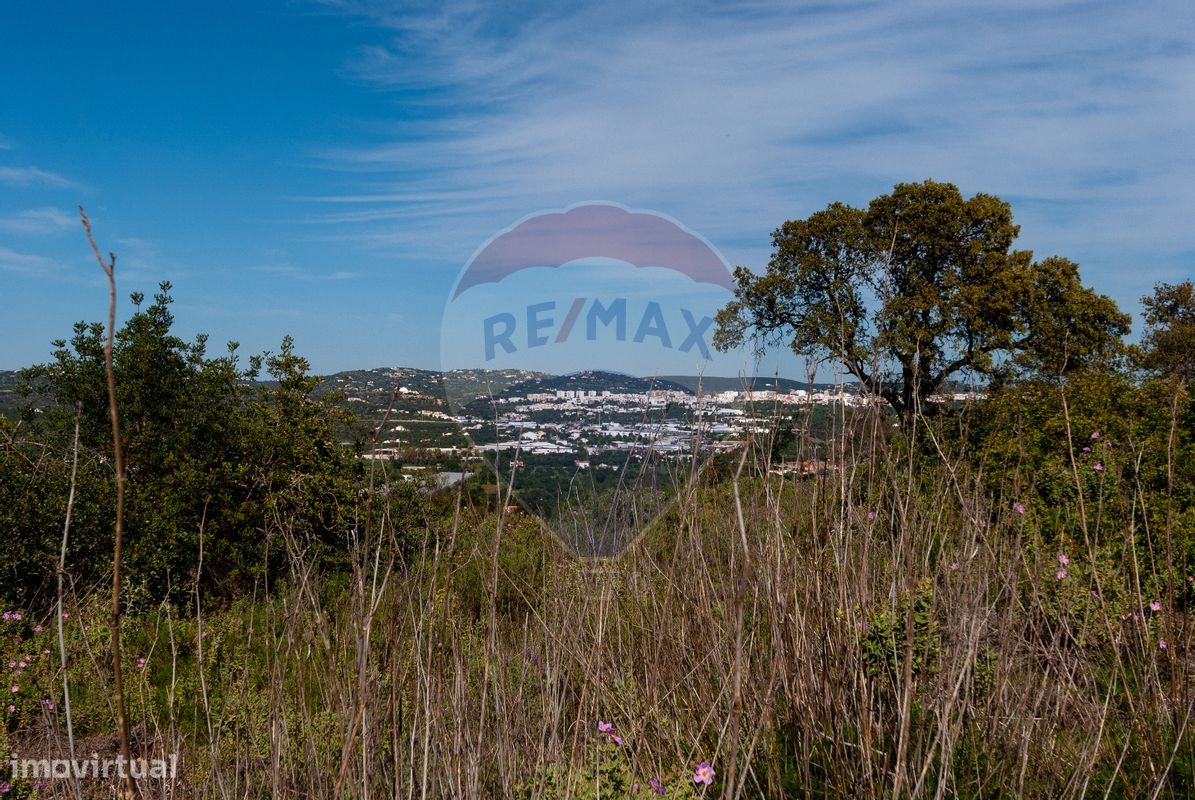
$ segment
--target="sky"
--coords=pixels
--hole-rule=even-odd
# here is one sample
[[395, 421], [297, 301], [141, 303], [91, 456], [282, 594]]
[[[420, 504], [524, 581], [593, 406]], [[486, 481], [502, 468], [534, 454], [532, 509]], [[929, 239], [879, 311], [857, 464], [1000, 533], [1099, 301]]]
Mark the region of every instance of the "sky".
[[383, 366], [439, 367], [440, 317], [461, 267], [495, 233], [534, 213], [595, 200], [659, 212], [698, 232], [732, 264], [764, 269], [774, 228], [838, 201], [861, 206], [899, 182], [933, 179], [956, 183], [964, 194], [993, 193], [1010, 202], [1021, 231], [1018, 246], [1079, 261], [1085, 282], [1135, 314], [1155, 283], [1182, 281], [1195, 273], [1195, 8], [1190, 2], [910, 2], [546, 3], [221, 2], [194, 4], [6, 0], [0, 17], [0, 370], [48, 361], [54, 339], [69, 337], [73, 322], [106, 317], [107, 287], [78, 224], [78, 206], [86, 207], [102, 250], [116, 252], [121, 317], [132, 311], [126, 295], [172, 282], [177, 333], [207, 333], [213, 351], [236, 339], [243, 354], [274, 350], [287, 334], [318, 373]]

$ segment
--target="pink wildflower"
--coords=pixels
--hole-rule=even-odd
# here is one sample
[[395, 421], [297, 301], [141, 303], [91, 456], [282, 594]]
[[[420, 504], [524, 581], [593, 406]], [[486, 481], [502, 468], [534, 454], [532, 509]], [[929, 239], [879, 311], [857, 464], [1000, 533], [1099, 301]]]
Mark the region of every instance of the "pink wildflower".
[[877, 512], [873, 510], [874, 511], [869, 511], [867, 515], [868, 520], [872, 520], [876, 519], [877, 516]]
[[1019, 502], [1015, 502], [1012, 507], [1017, 513], [1022, 515], [1026, 513], [1026, 508], [1023, 504]]
[[622, 746], [623, 742], [622, 738], [617, 732], [613, 723], [606, 722], [598, 720], [598, 730], [600, 734], [604, 735], [617, 746]]
[[959, 569], [960, 564], [956, 561], [957, 562], [952, 562], [949, 567], [951, 571], [955, 571]]
[[1150, 603], [1150, 610], [1156, 613], [1162, 611], [1162, 604], [1156, 600]]
[[1104, 469], [1102, 462], [1098, 462], [1093, 465], [1093, 470], [1101, 473]]
[[707, 786], [712, 785], [715, 772], [711, 765], [706, 760], [699, 764], [694, 773], [693, 779], [695, 783], [703, 784]]
[[43, 626], [39, 625], [36, 625], [34, 629], [35, 634], [36, 633], [42, 633], [44, 630]]
[[10, 703], [7, 707], [8, 712], [13, 714], [16, 710], [16, 709], [15, 705], [11, 704]]
[[654, 792], [658, 795], [665, 795], [665, 790], [661, 781], [657, 778], [652, 777], [649, 781], [649, 785]]
[[1091, 433], [1090, 438], [1094, 440], [1095, 439], [1099, 439], [1100, 437], [1100, 432], [1097, 430]]
[[1056, 571], [1055, 575], [1058, 580], [1062, 580], [1066, 578], [1068, 574], [1066, 569], [1060, 568]]
[[1070, 561], [1068, 554], [1060, 554], [1058, 557], [1058, 562], [1064, 566], [1069, 565]]
[[20, 690], [20, 686], [16, 684], [13, 684], [10, 688], [11, 693], [15, 694], [19, 692]]
[[1167, 649], [1168, 645], [1165, 639], [1159, 639], [1158, 645], [1159, 649], [1163, 650]]
[[136, 661], [136, 665], [138, 669], [143, 669], [146, 663], [146, 659], [143, 657], [137, 657]]

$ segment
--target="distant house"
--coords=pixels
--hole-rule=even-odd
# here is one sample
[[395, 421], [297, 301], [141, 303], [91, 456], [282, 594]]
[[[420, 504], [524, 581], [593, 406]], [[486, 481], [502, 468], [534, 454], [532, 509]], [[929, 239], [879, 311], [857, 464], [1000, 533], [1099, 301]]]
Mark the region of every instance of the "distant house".
[[464, 472], [437, 472], [427, 477], [426, 484], [428, 491], [433, 492], [437, 492], [447, 490], [468, 479], [472, 476], [472, 473]]

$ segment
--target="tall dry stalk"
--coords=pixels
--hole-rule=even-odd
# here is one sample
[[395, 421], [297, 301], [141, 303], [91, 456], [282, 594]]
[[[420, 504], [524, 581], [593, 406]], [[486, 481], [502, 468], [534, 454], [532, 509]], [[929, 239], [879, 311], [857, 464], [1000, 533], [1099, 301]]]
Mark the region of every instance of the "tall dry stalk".
[[[63, 606], [65, 566], [67, 549], [77, 481], [80, 427], [82, 410], [82, 403], [76, 403], [72, 452], [71, 475], [59, 557], [56, 573], [56, 624], [63, 689], [64, 708], [68, 742], [68, 750], [72, 763], [76, 758], [75, 743], [67, 663], [67, 653], [64, 628], [65, 619]], [[76, 797], [83, 797], [79, 779], [72, 774], [72, 783]]]
[[[189, 664], [190, 700], [170, 694], [169, 719], [195, 714], [193, 728], [175, 733], [197, 768], [170, 789], [173, 797], [514, 797], [547, 800], [595, 796], [598, 776], [622, 769], [648, 797], [648, 779], [707, 798], [777, 798], [1184, 797], [1183, 775], [1195, 758], [1188, 705], [1169, 699], [1188, 696], [1190, 637], [1182, 609], [1165, 610], [1169, 651], [1141, 648], [1142, 634], [1108, 596], [1068, 607], [1093, 586], [1071, 586], [1092, 556], [1072, 548], [1071, 578], [1055, 579], [1057, 544], [1045, 540], [1046, 512], [1062, 515], [1083, 548], [1082, 509], [1076, 504], [1021, 515], [989, 485], [985, 471], [937, 417], [918, 417], [893, 447], [891, 417], [871, 409], [832, 412], [833, 436], [821, 440], [804, 424], [794, 445], [801, 456], [831, 461], [833, 468], [806, 477], [769, 473], [770, 442], [752, 442], [730, 458], [723, 472], [691, 470], [698, 482], [620, 558], [582, 565], [524, 515], [507, 511], [509, 485], [475, 508], [463, 495], [419, 502], [413, 515], [379, 471], [362, 506], [371, 506], [347, 540], [345, 573], [329, 574], [293, 522], [280, 513], [267, 533], [285, 541], [291, 574], [270, 593], [230, 609], [202, 609], [199, 664]], [[1092, 543], [1133, 536], [1133, 519], [1115, 528], [1094, 511], [1085, 518]], [[1127, 586], [1137, 580], [1128, 557], [1100, 586]], [[718, 778], [708, 790], [693, 783], [694, 766], [710, 760]], [[595, 729], [599, 720], [617, 723], [622, 745], [616, 747]], [[601, 798], [627, 796], [600, 784]], [[1140, 486], [1124, 502], [1144, 504]]]
[[[116, 254], [109, 252], [109, 260], [105, 262], [94, 239], [89, 219], [84, 209], [80, 207], [81, 220], [89, 243], [97, 261], [107, 277], [109, 290], [109, 308], [106, 340], [104, 345], [105, 373], [113, 439], [116, 488], [116, 502], [114, 526], [113, 571], [110, 614], [111, 636], [111, 664], [113, 672], [113, 700], [121, 755], [126, 764], [131, 762], [130, 738], [125, 706], [120, 633], [121, 607], [121, 567], [123, 536], [123, 518], [126, 475], [120, 429], [113, 364], [113, 349], [116, 307], [116, 287], [114, 274], [116, 261]], [[129, 777], [126, 781], [126, 791], [132, 795], [136, 794], [135, 782]]]

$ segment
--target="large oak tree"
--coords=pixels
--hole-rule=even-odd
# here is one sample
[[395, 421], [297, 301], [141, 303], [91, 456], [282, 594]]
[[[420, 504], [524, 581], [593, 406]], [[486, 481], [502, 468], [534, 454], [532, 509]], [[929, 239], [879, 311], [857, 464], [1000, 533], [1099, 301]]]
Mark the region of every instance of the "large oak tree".
[[804, 219], [788, 221], [772, 234], [774, 251], [764, 275], [739, 266], [735, 271], [736, 298], [718, 313], [715, 345], [725, 350], [752, 340], [758, 350], [785, 342], [796, 354], [839, 362], [871, 394], [885, 398], [902, 417], [908, 417], [927, 398], [964, 370], [981, 377], [1010, 366], [1061, 377], [1084, 365], [1119, 353], [1131, 319], [1109, 298], [1082, 285], [1076, 263], [1056, 256], [1035, 262], [1030, 251], [1012, 249], [1018, 233], [1009, 204], [992, 195], [978, 194], [966, 200], [953, 184], [929, 181], [899, 185], [862, 209], [836, 202]]

